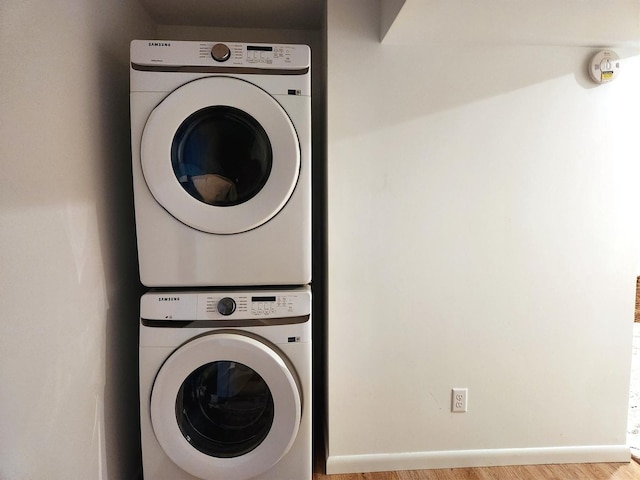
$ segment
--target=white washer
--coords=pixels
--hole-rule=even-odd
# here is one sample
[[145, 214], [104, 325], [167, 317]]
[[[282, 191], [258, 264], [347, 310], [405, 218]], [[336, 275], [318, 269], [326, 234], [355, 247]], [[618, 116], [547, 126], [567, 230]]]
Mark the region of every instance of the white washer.
[[135, 40], [131, 44], [131, 124], [133, 180], [138, 248], [141, 282], [147, 286], [216, 286], [303, 285], [311, 281], [311, 133], [310, 48], [304, 45]]
[[141, 436], [144, 478], [158, 480], [246, 480], [312, 480], [311, 395], [311, 297], [309, 286], [286, 290], [151, 291], [141, 298], [140, 358]]

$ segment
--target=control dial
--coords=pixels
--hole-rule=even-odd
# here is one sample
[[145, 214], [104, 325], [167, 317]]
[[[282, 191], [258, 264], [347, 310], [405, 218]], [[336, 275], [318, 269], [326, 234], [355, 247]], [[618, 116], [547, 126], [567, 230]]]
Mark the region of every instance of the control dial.
[[235, 312], [236, 307], [236, 303], [233, 299], [229, 297], [225, 297], [220, 300], [217, 305], [217, 309], [220, 314], [226, 316], [230, 315]]
[[223, 62], [227, 61], [230, 57], [230, 50], [228, 46], [222, 43], [218, 43], [213, 46], [211, 50], [211, 55], [213, 59], [219, 62]]

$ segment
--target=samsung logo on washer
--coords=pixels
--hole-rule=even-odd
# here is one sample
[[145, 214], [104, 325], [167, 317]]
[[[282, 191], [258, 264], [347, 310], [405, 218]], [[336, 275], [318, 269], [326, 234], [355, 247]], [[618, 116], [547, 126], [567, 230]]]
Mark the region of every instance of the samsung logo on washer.
[[168, 47], [170, 47], [172, 43], [168, 42], [148, 42], [148, 46]]
[[173, 302], [180, 301], [180, 297], [158, 297], [157, 301], [162, 302]]

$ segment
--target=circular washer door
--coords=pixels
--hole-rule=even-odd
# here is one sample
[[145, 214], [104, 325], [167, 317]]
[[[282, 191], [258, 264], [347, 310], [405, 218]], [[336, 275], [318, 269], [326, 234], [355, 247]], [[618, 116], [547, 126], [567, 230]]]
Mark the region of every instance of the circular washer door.
[[290, 118], [278, 102], [265, 91], [246, 81], [228, 77], [205, 77], [181, 86], [166, 97], [152, 112], [144, 128], [141, 145], [141, 165], [147, 185], [155, 199], [173, 216], [186, 225], [205, 232], [217, 234], [236, 234], [256, 228], [273, 218], [284, 206], [292, 194], [298, 179], [300, 167], [300, 151], [298, 137]]
[[200, 336], [177, 349], [165, 362], [156, 376], [151, 395], [151, 419], [156, 438], [168, 456], [181, 468], [195, 477], [208, 480], [225, 479], [242, 480], [251, 478], [270, 469], [289, 451], [297, 435], [301, 418], [302, 400], [296, 379], [287, 362], [272, 348], [258, 339], [243, 333], [226, 331]]

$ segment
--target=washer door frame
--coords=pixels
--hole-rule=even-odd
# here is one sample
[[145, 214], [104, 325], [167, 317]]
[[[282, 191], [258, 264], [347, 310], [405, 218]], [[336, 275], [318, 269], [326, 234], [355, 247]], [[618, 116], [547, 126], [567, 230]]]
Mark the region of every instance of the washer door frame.
[[[146, 183], [154, 198], [165, 210], [182, 223], [201, 231], [216, 234], [237, 234], [257, 228], [270, 220], [284, 207], [293, 193], [299, 177], [301, 161], [299, 139], [292, 121], [281, 105], [268, 93], [250, 82], [234, 77], [212, 76], [194, 80], [177, 88], [158, 104], [151, 113], [143, 130], [141, 144], [141, 166]], [[191, 196], [182, 186], [175, 175], [172, 163], [172, 147], [175, 135], [184, 121], [194, 113], [209, 107], [228, 106], [240, 110], [254, 118], [265, 131], [271, 144], [273, 161], [268, 179], [260, 191], [246, 202], [231, 206], [215, 206], [204, 203]]]
[[[205, 334], [186, 343], [173, 352], [162, 365], [155, 378], [150, 399], [150, 412], [152, 425], [156, 438], [164, 451], [175, 464], [193, 476], [206, 480], [226, 479], [243, 480], [254, 477], [270, 469], [289, 451], [297, 436], [302, 416], [302, 396], [295, 373], [285, 358], [265, 342], [244, 332], [226, 330]], [[189, 443], [180, 429], [176, 416], [176, 400], [182, 383], [197, 368], [216, 361], [234, 361], [249, 367], [262, 377], [269, 388], [273, 399], [274, 415], [272, 426], [265, 438], [256, 448], [241, 456], [226, 458], [213, 457], [201, 452]]]

